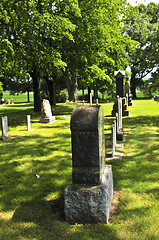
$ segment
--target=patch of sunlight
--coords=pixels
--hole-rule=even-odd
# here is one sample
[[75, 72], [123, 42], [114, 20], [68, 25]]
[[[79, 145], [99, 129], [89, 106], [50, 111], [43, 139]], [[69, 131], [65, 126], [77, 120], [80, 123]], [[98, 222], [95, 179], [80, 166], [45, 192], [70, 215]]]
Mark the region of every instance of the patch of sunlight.
[[14, 212], [15, 211], [10, 211], [6, 212], [0, 212], [0, 219], [6, 221], [8, 221], [12, 219]]

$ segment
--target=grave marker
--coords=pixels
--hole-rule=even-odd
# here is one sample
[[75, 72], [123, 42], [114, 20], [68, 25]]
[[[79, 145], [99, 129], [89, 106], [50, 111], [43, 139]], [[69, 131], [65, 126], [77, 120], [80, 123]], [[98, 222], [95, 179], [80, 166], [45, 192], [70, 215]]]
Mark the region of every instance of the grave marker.
[[42, 118], [41, 116], [40, 122], [43, 123], [51, 123], [55, 121], [55, 116], [52, 116], [51, 107], [49, 101], [45, 99], [43, 99], [41, 110]]
[[2, 120], [2, 138], [3, 140], [8, 138], [8, 120], [7, 116], [5, 116], [1, 118]]
[[113, 190], [113, 183], [111, 165], [105, 165], [105, 147], [104, 124], [104, 119], [103, 112], [101, 106], [78, 106], [74, 108], [71, 119], [71, 125], [72, 153], [72, 162], [73, 166], [72, 179], [73, 184], [69, 186], [65, 189], [65, 217], [68, 222], [73, 223], [95, 223], [99, 222], [103, 223], [107, 223], [109, 218], [110, 206], [112, 198]]
[[123, 86], [123, 79], [125, 75], [125, 71], [121, 71], [119, 68], [119, 70], [114, 72], [114, 74], [116, 78], [116, 96], [119, 95], [119, 97], [124, 97]]
[[90, 93], [90, 105], [92, 105], [92, 93]]
[[30, 131], [31, 130], [31, 126], [30, 115], [27, 115], [27, 130]]
[[112, 156], [113, 158], [115, 154], [116, 140], [116, 121], [114, 121], [111, 127], [111, 134], [112, 148]]

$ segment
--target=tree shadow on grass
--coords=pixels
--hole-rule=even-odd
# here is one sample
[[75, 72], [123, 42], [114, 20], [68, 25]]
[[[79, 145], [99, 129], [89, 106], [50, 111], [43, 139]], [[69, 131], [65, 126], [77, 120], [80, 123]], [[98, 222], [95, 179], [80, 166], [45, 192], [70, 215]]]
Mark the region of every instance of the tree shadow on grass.
[[154, 116], [148, 115], [150, 116], [142, 116], [132, 117], [128, 117], [123, 119], [123, 125], [127, 127], [134, 128], [137, 126], [141, 126], [140, 125], [142, 126], [144, 125], [148, 126], [152, 126], [159, 127], [159, 114], [158, 116]]

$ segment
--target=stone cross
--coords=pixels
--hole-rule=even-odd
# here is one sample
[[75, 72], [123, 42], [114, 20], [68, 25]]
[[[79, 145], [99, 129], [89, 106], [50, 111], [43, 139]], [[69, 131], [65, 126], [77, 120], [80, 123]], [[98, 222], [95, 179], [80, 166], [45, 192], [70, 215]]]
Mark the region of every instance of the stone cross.
[[31, 126], [30, 115], [27, 115], [27, 130], [30, 131], [31, 130]]
[[104, 124], [104, 118], [102, 108], [101, 106], [78, 106], [74, 108], [71, 119], [71, 124], [72, 156], [73, 171], [72, 174], [72, 185], [67, 186], [65, 190], [65, 219], [70, 223], [108, 223], [110, 208], [113, 192], [113, 187], [112, 170], [110, 165], [105, 165], [105, 147]]
[[125, 75], [125, 71], [117, 70], [119, 71], [115, 71], [114, 74], [116, 78], [116, 96], [119, 95], [119, 97], [124, 97], [123, 86], [123, 79]]
[[3, 140], [7, 138], [8, 138], [8, 120], [7, 116], [3, 116], [5, 117], [2, 117], [2, 138]]

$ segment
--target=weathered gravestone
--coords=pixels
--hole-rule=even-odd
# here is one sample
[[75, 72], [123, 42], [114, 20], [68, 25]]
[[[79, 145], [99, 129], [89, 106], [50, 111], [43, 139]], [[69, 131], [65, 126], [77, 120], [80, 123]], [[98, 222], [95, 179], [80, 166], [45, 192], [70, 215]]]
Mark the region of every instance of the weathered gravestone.
[[110, 208], [113, 192], [113, 187], [112, 170], [110, 165], [105, 165], [105, 147], [104, 124], [104, 119], [103, 112], [101, 106], [78, 106], [74, 108], [71, 119], [71, 128], [72, 150], [72, 162], [73, 166], [72, 179], [73, 184], [69, 186], [65, 189], [65, 217], [68, 222], [73, 223], [107, 223], [109, 218]]
[[114, 72], [114, 74], [116, 78], [116, 96], [123, 97], [124, 97], [123, 86], [123, 80], [125, 75], [125, 71], [121, 71], [119, 68], [119, 70]]
[[7, 116], [5, 116], [1, 118], [2, 122], [1, 121], [2, 127], [2, 138], [3, 140], [8, 138], [9, 137], [8, 134], [8, 120]]
[[124, 132], [123, 134], [122, 121], [122, 113], [123, 113], [122, 109], [123, 103], [122, 99], [118, 99], [118, 115], [116, 115], [118, 123], [117, 122], [117, 127], [118, 129], [116, 133], [117, 137], [118, 142], [119, 141], [123, 141], [124, 137], [123, 139]]
[[125, 95], [128, 100], [127, 101], [128, 106], [132, 106], [133, 101], [132, 98], [132, 94], [130, 94], [130, 82], [127, 80], [125, 84]]
[[40, 122], [43, 123], [51, 123], [55, 121], [55, 116], [52, 116], [51, 107], [49, 101], [45, 99], [43, 99], [41, 110], [42, 118], [41, 116]]

